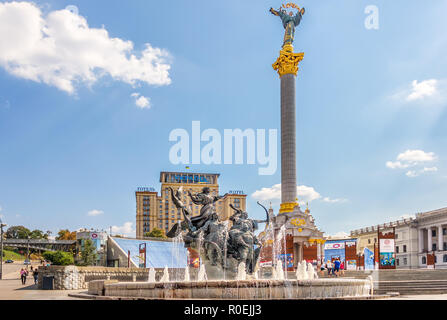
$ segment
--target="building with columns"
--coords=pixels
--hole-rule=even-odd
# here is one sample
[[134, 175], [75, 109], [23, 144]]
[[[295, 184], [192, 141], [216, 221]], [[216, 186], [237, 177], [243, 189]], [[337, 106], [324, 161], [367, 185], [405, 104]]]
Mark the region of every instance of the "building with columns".
[[365, 246], [373, 252], [377, 244], [378, 238], [378, 231], [384, 232], [395, 231], [395, 243], [396, 265], [396, 269], [408, 269], [427, 268], [427, 254], [435, 254], [435, 268], [447, 268], [447, 207], [435, 210], [416, 214], [415, 217], [391, 222], [359, 229], [351, 231], [351, 236], [358, 238], [357, 250], [358, 254], [362, 254]]
[[447, 208], [444, 208], [417, 214], [416, 217], [417, 222], [418, 244], [419, 251], [418, 254], [418, 265], [421, 269], [427, 267], [427, 253], [435, 254], [435, 268], [447, 268]]

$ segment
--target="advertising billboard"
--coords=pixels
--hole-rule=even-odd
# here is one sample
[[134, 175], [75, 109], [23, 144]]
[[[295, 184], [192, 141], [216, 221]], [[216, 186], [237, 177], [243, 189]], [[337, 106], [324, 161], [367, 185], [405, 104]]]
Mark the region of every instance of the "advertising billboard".
[[394, 253], [395, 249], [395, 246], [394, 239], [380, 239], [380, 252], [387, 253]]

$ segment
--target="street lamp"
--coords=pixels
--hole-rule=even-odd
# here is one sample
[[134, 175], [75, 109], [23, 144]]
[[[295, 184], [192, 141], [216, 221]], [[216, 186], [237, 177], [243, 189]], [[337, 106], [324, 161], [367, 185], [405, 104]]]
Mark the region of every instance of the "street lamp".
[[2, 280], [2, 276], [3, 260], [3, 227], [6, 227], [7, 225], [2, 223], [2, 221], [0, 218], [0, 280]]

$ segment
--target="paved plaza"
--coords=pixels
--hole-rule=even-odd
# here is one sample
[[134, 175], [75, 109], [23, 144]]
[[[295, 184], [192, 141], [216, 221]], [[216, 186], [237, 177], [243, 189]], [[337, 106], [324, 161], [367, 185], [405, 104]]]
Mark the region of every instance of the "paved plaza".
[[[3, 264], [3, 280], [0, 280], [0, 300], [80, 300], [68, 296], [68, 293], [72, 293], [85, 291], [87, 290], [77, 290], [67, 291], [57, 290], [59, 291], [51, 290], [38, 290], [31, 275], [27, 279], [26, 284], [22, 286], [19, 274], [20, 270], [24, 267], [23, 263]], [[34, 267], [38, 266], [36, 263]]]

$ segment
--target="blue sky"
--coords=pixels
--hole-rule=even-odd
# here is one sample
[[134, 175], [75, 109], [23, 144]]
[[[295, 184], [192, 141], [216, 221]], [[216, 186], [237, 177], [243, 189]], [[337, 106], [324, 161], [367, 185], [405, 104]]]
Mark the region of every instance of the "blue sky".
[[[284, 31], [278, 18], [267, 12], [270, 7], [278, 8], [281, 1], [85, 1], [34, 1], [34, 9], [20, 4], [12, 11], [10, 2], [0, 2], [0, 15], [13, 17], [13, 13], [24, 19], [0, 19], [0, 30], [16, 30], [0, 34], [0, 215], [9, 226], [19, 224], [56, 232], [61, 228], [76, 229], [82, 227], [107, 229], [112, 225], [125, 232], [135, 223], [135, 189], [140, 186], [152, 186], [159, 190], [159, 171], [184, 170], [184, 166], [169, 163], [169, 133], [177, 127], [191, 131], [191, 121], [200, 120], [202, 129], [279, 129], [279, 79], [271, 66], [278, 56]], [[306, 52], [297, 79], [297, 159], [298, 183], [306, 193], [300, 199], [311, 198], [310, 208], [318, 226], [328, 234], [392, 220], [404, 215], [446, 206], [447, 182], [446, 152], [447, 138], [447, 79], [446, 1], [434, 0], [424, 5], [416, 1], [314, 1], [304, 0], [297, 3], [307, 9], [295, 36], [295, 50]], [[268, 196], [280, 182], [280, 169], [273, 176], [259, 176], [257, 165], [190, 165], [192, 171], [220, 173], [221, 191], [242, 190], [249, 195], [248, 212], [255, 217], [263, 216], [252, 194], [265, 188], [260, 199], [267, 205], [271, 200], [277, 210], [279, 201]], [[53, 32], [46, 41], [57, 39], [54, 45], [37, 45], [29, 39], [40, 31], [26, 15], [42, 19]], [[56, 13], [69, 5], [77, 6], [79, 18], [89, 25], [67, 33], [62, 22], [73, 16]], [[367, 30], [364, 25], [368, 4], [379, 8], [379, 30]], [[81, 46], [74, 46], [72, 40], [85, 33], [85, 28], [95, 30]], [[134, 63], [129, 62], [131, 52], [135, 55]], [[52, 70], [55, 63], [65, 68]]]

